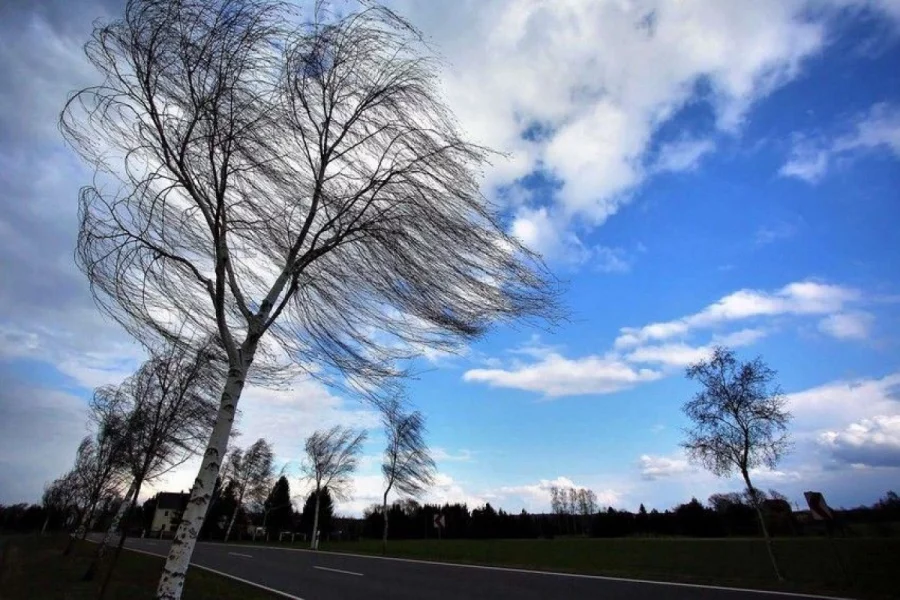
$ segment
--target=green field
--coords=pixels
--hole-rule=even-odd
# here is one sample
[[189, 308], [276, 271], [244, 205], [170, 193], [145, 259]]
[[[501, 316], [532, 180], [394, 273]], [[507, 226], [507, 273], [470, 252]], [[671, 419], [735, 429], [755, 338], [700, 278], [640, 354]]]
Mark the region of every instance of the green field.
[[[20, 535], [0, 539], [0, 597], [4, 600], [95, 600], [101, 582], [81, 582], [80, 578], [86, 569], [95, 546], [84, 541], [71, 556], [63, 557], [62, 551], [67, 541], [66, 537], [44, 537]], [[106, 597], [111, 600], [153, 600], [164, 559], [126, 551], [121, 556]], [[198, 569], [191, 569], [186, 580], [184, 598], [191, 600], [273, 600], [279, 597], [250, 586]]]
[[[900, 538], [856, 538], [835, 540], [835, 546], [847, 572], [845, 577], [831, 544], [824, 538], [796, 538], [775, 540], [775, 550], [787, 581], [780, 585], [774, 578], [763, 541], [756, 539], [734, 539], [623, 538], [613, 539], [497, 540], [425, 540], [393, 541], [388, 544], [389, 555], [409, 558], [550, 570], [643, 579], [724, 585], [871, 598], [900, 598], [900, 570], [896, 567], [900, 552]], [[323, 544], [321, 549], [341, 552], [381, 554], [380, 540]]]

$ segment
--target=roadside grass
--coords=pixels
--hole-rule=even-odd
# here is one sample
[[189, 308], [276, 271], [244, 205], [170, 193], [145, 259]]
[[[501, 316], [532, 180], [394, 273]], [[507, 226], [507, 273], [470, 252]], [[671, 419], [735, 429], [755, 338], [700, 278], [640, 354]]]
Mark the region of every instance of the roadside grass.
[[[620, 538], [612, 539], [496, 540], [401, 540], [388, 542], [388, 556], [406, 558], [567, 572], [639, 579], [693, 583], [877, 599], [900, 598], [900, 571], [897, 560], [900, 555], [900, 538], [846, 538], [834, 540], [811, 538], [775, 539], [775, 551], [786, 580], [781, 584], [775, 580], [763, 541], [759, 539]], [[349, 553], [381, 554], [381, 540], [364, 540], [357, 542], [322, 543], [321, 550]]]
[[[64, 536], [43, 537], [35, 535], [21, 535], [5, 538], [0, 546], [0, 597], [4, 600], [93, 600], [97, 597], [108, 560], [94, 581], [84, 582], [80, 579], [90, 561], [95, 545], [87, 542], [80, 543], [69, 557], [61, 556], [68, 539]], [[109, 600], [153, 600], [164, 559], [127, 551], [122, 553], [106, 596]], [[192, 600], [274, 600], [281, 597], [197, 568], [191, 568], [186, 579], [184, 598]]]

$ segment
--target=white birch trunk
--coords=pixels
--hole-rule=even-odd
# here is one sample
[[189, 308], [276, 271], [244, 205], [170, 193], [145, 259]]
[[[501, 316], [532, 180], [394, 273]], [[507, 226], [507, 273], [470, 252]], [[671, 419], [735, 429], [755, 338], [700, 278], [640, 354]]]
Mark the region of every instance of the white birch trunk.
[[130, 485], [123, 500], [120, 504], [116, 513], [102, 541], [98, 552], [101, 559], [104, 552], [109, 543], [112, 539], [113, 535], [118, 528], [121, 521], [126, 511], [130, 505], [132, 497], [136, 493], [137, 481], [133, 479]]
[[244, 362], [244, 367], [230, 369], [222, 394], [216, 420], [197, 476], [191, 491], [191, 496], [171, 546], [156, 593], [157, 600], [179, 600], [182, 594], [185, 578], [193, 551], [209, 505], [221, 464], [227, 450], [227, 445], [232, 428], [238, 401], [242, 393], [247, 367], [252, 360], [252, 354]]
[[310, 544], [310, 549], [317, 550], [318, 530], [319, 515], [320, 503], [320, 498], [321, 492], [317, 488], [316, 495], [316, 499], [314, 513], [314, 520], [311, 539]]
[[230, 538], [231, 533], [238, 513], [242, 505], [242, 501], [245, 487], [241, 487], [241, 492], [238, 498], [235, 510], [234, 510], [231, 518], [224, 538], [224, 542], [227, 543]]
[[382, 553], [385, 553], [387, 544], [388, 536], [388, 515], [387, 496], [387, 492], [385, 492], [383, 500], [383, 519], [384, 517], [383, 526]]

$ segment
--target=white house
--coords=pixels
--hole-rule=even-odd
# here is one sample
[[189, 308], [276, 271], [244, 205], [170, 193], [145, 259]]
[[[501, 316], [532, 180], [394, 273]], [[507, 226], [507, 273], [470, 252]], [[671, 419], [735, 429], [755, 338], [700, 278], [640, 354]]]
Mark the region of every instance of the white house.
[[186, 507], [190, 496], [188, 493], [179, 493], [161, 492], [156, 495], [156, 506], [153, 517], [150, 534], [162, 535], [169, 534], [174, 534], [180, 522], [182, 514]]

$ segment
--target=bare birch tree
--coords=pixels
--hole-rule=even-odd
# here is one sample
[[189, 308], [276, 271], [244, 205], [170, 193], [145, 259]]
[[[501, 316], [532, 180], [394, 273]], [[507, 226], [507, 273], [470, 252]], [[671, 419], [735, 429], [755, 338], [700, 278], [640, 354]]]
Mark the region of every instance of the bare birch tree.
[[119, 507], [84, 576], [87, 581], [93, 577], [116, 530], [122, 525], [114, 557], [101, 588], [101, 595], [105, 591], [125, 541], [127, 523], [122, 523], [122, 518], [135, 508], [142, 487], [182, 464], [199, 452], [208, 437], [218, 406], [211, 391], [217, 385], [219, 372], [214, 357], [203, 344], [197, 352], [189, 346], [169, 345], [156, 349], [150, 349], [150, 356], [133, 375], [118, 386], [111, 386], [105, 394], [93, 396], [92, 409], [93, 413], [115, 415], [115, 420], [123, 424], [120, 460], [124, 467], [130, 484]]
[[749, 472], [756, 467], [774, 468], [790, 447], [787, 428], [792, 416], [786, 409], [786, 400], [777, 385], [773, 385], [776, 373], [759, 358], [746, 362], [739, 362], [733, 350], [723, 347], [715, 347], [709, 359], [700, 361], [687, 368], [687, 377], [700, 383], [703, 387], [682, 409], [693, 424], [686, 432], [686, 439], [682, 445], [687, 451], [690, 457], [718, 476], [728, 476], [737, 471], [744, 480], [749, 498], [756, 511], [776, 578], [782, 579], [760, 503], [764, 495], [752, 485]]
[[339, 500], [347, 498], [351, 487], [351, 477], [357, 466], [360, 452], [367, 436], [366, 431], [358, 431], [340, 426], [335, 426], [328, 430], [316, 431], [306, 440], [305, 447], [306, 456], [301, 469], [307, 479], [314, 484], [315, 504], [310, 549], [316, 549], [320, 502], [323, 489], [327, 488], [333, 498]]
[[45, 521], [42, 527], [42, 534], [46, 532], [49, 523], [54, 514], [62, 518], [63, 524], [76, 504], [78, 495], [77, 483], [75, 473], [71, 471], [56, 479], [45, 487], [42, 497], [42, 504], [47, 513]]
[[505, 231], [496, 210], [479, 191], [479, 178], [490, 152], [464, 139], [437, 89], [438, 66], [416, 29], [392, 11], [365, 3], [343, 15], [330, 13], [325, 2], [316, 2], [311, 18], [300, 20], [292, 4], [275, 0], [128, 0], [123, 19], [97, 25], [85, 51], [103, 82], [73, 94], [60, 117], [61, 132], [81, 156], [97, 169], [96, 183], [81, 189], [77, 262], [89, 279], [97, 303], [140, 341], [175, 340], [186, 330], [196, 337], [215, 336], [227, 360], [218, 413], [182, 522], [171, 547], [158, 590], [159, 598], [180, 598], [185, 575], [226, 448], [239, 399], [247, 381], [261, 381], [285, 364], [327, 383], [375, 395], [405, 373], [401, 360], [417, 356], [422, 345], [448, 351], [479, 337], [496, 321], [555, 316], [556, 298], [553, 283], [539, 259]]
[[274, 471], [273, 465], [274, 454], [267, 440], [260, 438], [244, 451], [236, 447], [230, 454], [226, 470], [226, 480], [233, 483], [236, 489], [236, 505], [225, 534], [225, 543], [229, 540], [238, 514], [242, 509], [245, 501], [258, 504], [264, 502], [272, 483]]
[[383, 551], [386, 551], [388, 535], [388, 497], [392, 489], [396, 489], [400, 494], [415, 497], [419, 496], [433, 483], [436, 466], [424, 439], [425, 423], [423, 415], [419, 411], [406, 412], [399, 398], [392, 398], [382, 406], [382, 421], [387, 439], [382, 468], [386, 483], [382, 506], [382, 513], [384, 517], [382, 543]]
[[[76, 452], [76, 459], [73, 473], [76, 488], [81, 499], [81, 508], [78, 513], [75, 531], [64, 551], [65, 556], [72, 551], [76, 539], [84, 540], [92, 524], [98, 503], [103, 497], [115, 492], [121, 482], [120, 476], [123, 468], [122, 456], [123, 424], [115, 413], [103, 413], [92, 409], [91, 416], [97, 426], [96, 435], [83, 438]], [[109, 392], [109, 388], [102, 387], [95, 390], [94, 398], [102, 397]]]

